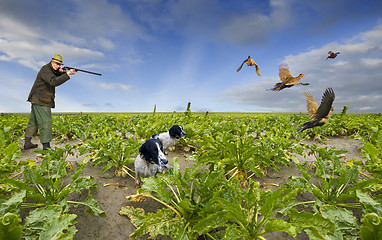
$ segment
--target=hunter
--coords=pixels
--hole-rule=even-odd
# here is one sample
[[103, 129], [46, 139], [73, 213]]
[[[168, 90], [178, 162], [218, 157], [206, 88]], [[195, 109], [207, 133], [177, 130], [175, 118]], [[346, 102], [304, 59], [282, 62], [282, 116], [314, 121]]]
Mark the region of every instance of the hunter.
[[52, 119], [51, 108], [55, 108], [55, 87], [64, 83], [70, 79], [70, 76], [76, 73], [76, 69], [71, 69], [67, 72], [60, 67], [63, 63], [63, 57], [59, 54], [54, 54], [50, 62], [42, 67], [38, 73], [35, 81], [28, 97], [27, 101], [31, 102], [31, 112], [28, 124], [25, 133], [25, 140], [24, 149], [30, 149], [35, 148], [39, 145], [31, 143], [32, 137], [36, 136], [39, 130], [40, 136], [40, 141], [42, 144], [44, 150], [51, 148], [50, 143], [52, 140]]

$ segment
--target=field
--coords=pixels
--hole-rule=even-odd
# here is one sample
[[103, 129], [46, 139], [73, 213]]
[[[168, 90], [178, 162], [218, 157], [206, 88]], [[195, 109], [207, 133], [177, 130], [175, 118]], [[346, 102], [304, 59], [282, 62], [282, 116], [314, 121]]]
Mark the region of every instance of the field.
[[[194, 113], [187, 111], [183, 113], [149, 113], [55, 114], [53, 118], [54, 151], [42, 151], [40, 143], [38, 150], [22, 150], [24, 134], [29, 114], [2, 114], [0, 125], [0, 202], [0, 235], [15, 239], [146, 239], [150, 237], [157, 239], [382, 239], [381, 181], [382, 173], [382, 118], [380, 114], [334, 114], [326, 125], [305, 131], [296, 138], [298, 127], [309, 119], [306, 114], [219, 113]], [[173, 124], [181, 124], [187, 134], [167, 156], [172, 168], [164, 174], [158, 174], [156, 178], [144, 178], [144, 185], [137, 191], [134, 185], [134, 160], [140, 145], [152, 135], [167, 131]], [[39, 143], [38, 135], [32, 142]]]

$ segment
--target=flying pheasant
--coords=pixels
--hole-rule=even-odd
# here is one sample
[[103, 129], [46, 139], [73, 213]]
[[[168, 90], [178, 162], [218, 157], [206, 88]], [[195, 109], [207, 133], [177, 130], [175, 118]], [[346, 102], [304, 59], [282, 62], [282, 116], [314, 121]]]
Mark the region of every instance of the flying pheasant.
[[248, 57], [246, 60], [245, 59], [239, 68], [237, 70], [238, 73], [242, 68], [245, 62], [248, 66], [255, 66], [257, 75], [260, 76], [261, 76], [260, 70], [258, 66], [254, 60], [249, 56]]
[[315, 127], [324, 125], [329, 119], [335, 107], [332, 107], [332, 104], [335, 98], [335, 96], [334, 92], [332, 88], [327, 88], [324, 93], [319, 108], [313, 97], [309, 92], [310, 91], [305, 91], [305, 97], [307, 105], [307, 111], [312, 120], [303, 124], [298, 131], [297, 134], [307, 129]]
[[336, 58], [337, 55], [341, 53], [339, 52], [335, 53], [331, 51], [328, 52], [329, 55], [326, 60], [329, 58], [333, 59]]
[[287, 64], [281, 64], [279, 67], [279, 77], [282, 82], [278, 83], [277, 82], [273, 89], [269, 89], [275, 91], [279, 91], [285, 88], [289, 88], [295, 85], [309, 85], [309, 83], [300, 83], [299, 81], [303, 76], [304, 78], [305, 74], [298, 74], [300, 75], [296, 77], [292, 77], [291, 72], [290, 74], [289, 68]]

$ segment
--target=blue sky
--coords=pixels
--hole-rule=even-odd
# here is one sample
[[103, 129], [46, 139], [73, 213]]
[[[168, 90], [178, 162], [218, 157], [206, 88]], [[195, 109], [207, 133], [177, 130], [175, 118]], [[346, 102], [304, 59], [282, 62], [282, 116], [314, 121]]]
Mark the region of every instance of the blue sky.
[[[339, 113], [344, 105], [349, 105], [349, 112], [382, 112], [382, 1], [376, 0], [225, 0], [68, 0], [60, 1], [0, 0], [0, 112], [30, 112], [30, 104], [26, 100], [40, 67], [48, 62], [55, 52], [61, 54], [66, 65], [102, 73], [102, 77], [79, 72], [64, 84], [56, 88], [56, 112], [152, 112], [155, 104], [160, 112], [184, 111], [190, 101], [192, 111], [231, 112], [306, 112], [304, 90], [308, 89], [319, 104], [326, 87], [332, 87], [336, 95], [334, 105]], [[277, 92], [267, 91], [279, 82], [278, 67], [281, 63], [288, 63], [292, 76], [305, 75], [301, 82], [309, 82], [310, 86], [297, 86]], [[260, 68], [262, 76], [258, 77], [254, 69], [245, 65], [239, 73], [235, 71], [250, 54]], [[325, 60], [329, 49], [340, 53], [337, 58]]]

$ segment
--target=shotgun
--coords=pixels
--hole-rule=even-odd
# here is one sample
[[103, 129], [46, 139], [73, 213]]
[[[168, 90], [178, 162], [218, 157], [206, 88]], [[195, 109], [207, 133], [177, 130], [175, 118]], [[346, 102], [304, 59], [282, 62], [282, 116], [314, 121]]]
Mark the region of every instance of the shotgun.
[[102, 74], [89, 71], [80, 69], [73, 67], [65, 66], [61, 68], [66, 71], [66, 70], [75, 69], [77, 71], [79, 71], [91, 74], [102, 76]]

